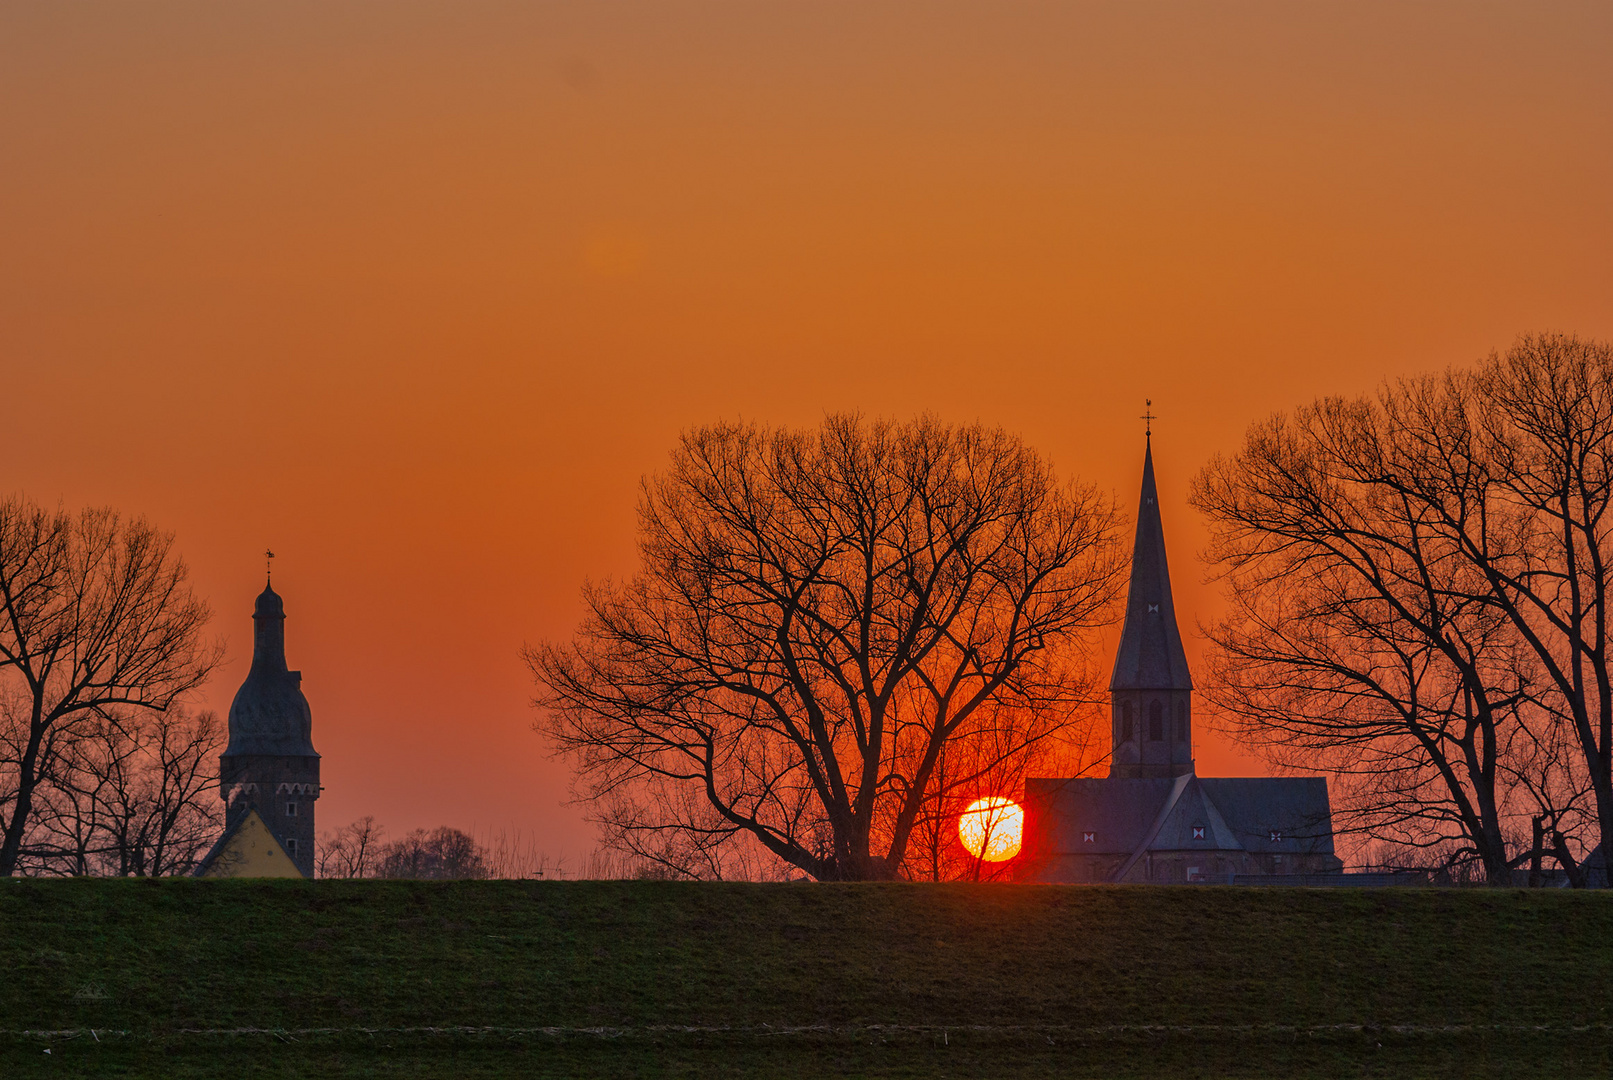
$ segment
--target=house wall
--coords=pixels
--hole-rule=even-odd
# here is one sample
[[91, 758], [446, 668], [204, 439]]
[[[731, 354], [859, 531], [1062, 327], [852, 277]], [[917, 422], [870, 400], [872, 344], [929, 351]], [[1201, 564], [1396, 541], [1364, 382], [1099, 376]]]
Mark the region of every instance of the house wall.
[[[1225, 882], [1230, 875], [1275, 875], [1340, 873], [1343, 865], [1335, 856], [1324, 854], [1287, 855], [1226, 851], [1150, 851], [1137, 861], [1125, 879], [1125, 883], [1182, 884], [1197, 882]], [[1055, 853], [1024, 869], [1021, 880], [1055, 883], [1108, 883], [1129, 858], [1129, 854], [1089, 854]]]

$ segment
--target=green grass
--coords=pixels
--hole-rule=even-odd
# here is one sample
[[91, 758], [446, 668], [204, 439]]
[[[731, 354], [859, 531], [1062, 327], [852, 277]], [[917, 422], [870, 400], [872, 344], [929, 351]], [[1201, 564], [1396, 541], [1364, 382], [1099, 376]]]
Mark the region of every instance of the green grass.
[[1613, 1074], [1613, 894], [1508, 890], [1301, 890], [1209, 888], [484, 882], [0, 881], [0, 1075], [329, 1076], [1554, 1076]]

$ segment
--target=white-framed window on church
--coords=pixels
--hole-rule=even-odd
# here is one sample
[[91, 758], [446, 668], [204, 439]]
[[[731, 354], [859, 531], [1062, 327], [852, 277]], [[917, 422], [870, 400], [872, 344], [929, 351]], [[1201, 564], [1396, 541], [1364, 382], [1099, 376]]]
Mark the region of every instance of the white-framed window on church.
[[294, 801], [288, 801], [286, 804], [286, 816], [291, 817], [297, 816], [298, 810], [298, 804]]
[[1121, 742], [1130, 742], [1134, 736], [1134, 726], [1133, 707], [1131, 702], [1125, 702], [1122, 706], [1121, 731]]
[[1163, 704], [1160, 700], [1156, 699], [1150, 703], [1149, 712], [1149, 740], [1154, 741], [1163, 741], [1164, 737], [1163, 724]]
[[286, 846], [288, 854], [294, 858], [297, 856], [298, 842], [293, 838], [286, 841]]

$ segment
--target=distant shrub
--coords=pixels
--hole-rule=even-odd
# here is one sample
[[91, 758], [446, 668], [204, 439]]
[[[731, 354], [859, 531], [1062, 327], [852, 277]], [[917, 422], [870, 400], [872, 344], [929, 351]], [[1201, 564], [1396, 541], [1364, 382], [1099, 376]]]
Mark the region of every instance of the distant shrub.
[[379, 851], [376, 876], [384, 878], [450, 880], [459, 879], [483, 879], [489, 876], [486, 852], [471, 836], [456, 829], [444, 826], [432, 831], [418, 829], [395, 841], [383, 845]]

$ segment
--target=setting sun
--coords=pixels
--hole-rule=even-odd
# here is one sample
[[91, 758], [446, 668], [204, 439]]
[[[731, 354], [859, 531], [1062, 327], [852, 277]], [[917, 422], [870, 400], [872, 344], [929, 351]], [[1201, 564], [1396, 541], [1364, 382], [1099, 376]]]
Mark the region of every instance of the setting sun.
[[959, 834], [963, 845], [973, 856], [991, 862], [1004, 861], [1015, 857], [1021, 850], [1024, 813], [1019, 804], [1005, 797], [988, 797], [974, 801], [960, 817]]

